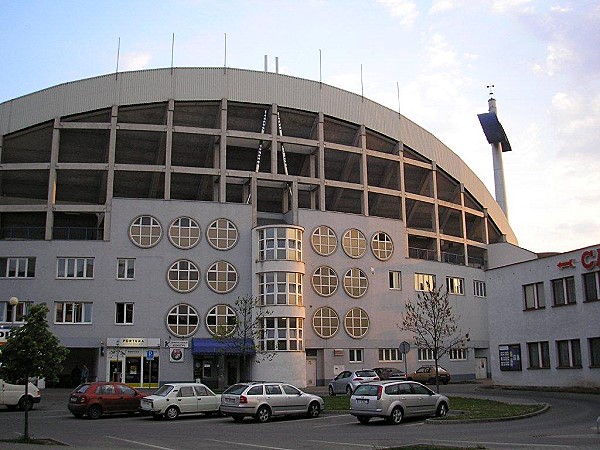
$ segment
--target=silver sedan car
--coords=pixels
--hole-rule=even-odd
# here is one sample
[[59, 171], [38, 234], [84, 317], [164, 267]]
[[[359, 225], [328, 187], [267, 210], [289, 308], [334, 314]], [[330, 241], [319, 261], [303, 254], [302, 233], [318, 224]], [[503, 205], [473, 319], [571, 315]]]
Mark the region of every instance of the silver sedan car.
[[436, 393], [420, 383], [411, 381], [394, 381], [390, 380], [363, 384], [357, 387], [350, 399], [350, 414], [356, 416], [360, 423], [366, 424], [374, 417], [381, 417], [391, 424], [399, 424], [405, 417], [418, 416], [445, 416], [449, 409], [449, 401], [447, 397]]
[[221, 403], [220, 410], [222, 414], [229, 415], [237, 422], [241, 422], [246, 416], [250, 416], [259, 422], [266, 422], [273, 416], [304, 415], [310, 418], [316, 418], [325, 407], [323, 399], [319, 396], [307, 393], [290, 384], [277, 382], [250, 382], [246, 383], [240, 383], [230, 386], [221, 396]]
[[342, 394], [351, 395], [358, 385], [365, 382], [375, 381], [379, 381], [380, 379], [376, 372], [370, 369], [360, 369], [362, 370], [349, 371], [347, 370], [340, 373], [333, 379], [329, 383], [329, 395], [333, 396], [337, 394]]

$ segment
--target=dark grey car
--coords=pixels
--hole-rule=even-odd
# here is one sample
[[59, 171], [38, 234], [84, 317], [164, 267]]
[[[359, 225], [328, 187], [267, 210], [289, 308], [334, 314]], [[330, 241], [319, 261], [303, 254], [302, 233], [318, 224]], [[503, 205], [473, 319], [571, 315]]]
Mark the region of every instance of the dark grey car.
[[381, 417], [391, 424], [399, 424], [404, 417], [419, 416], [445, 416], [449, 409], [449, 401], [447, 397], [436, 393], [420, 383], [408, 381], [393, 381], [369, 382], [358, 386], [351, 397], [350, 402], [350, 414], [356, 416], [359, 421], [364, 424], [368, 423], [372, 417]]
[[380, 379], [376, 372], [371, 369], [361, 369], [353, 371], [346, 370], [341, 372], [333, 379], [329, 383], [328, 391], [330, 396], [333, 396], [337, 394], [342, 394], [351, 395], [358, 385], [365, 382], [374, 381], [379, 381]]

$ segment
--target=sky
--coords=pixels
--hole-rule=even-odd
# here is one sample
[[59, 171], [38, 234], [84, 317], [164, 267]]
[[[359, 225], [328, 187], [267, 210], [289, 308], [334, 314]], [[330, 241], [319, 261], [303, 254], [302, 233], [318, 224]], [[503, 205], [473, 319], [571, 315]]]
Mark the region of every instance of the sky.
[[168, 67], [231, 67], [264, 71], [264, 56], [268, 57], [270, 71], [274, 71], [277, 56], [279, 73], [323, 82], [359, 94], [401, 113], [436, 136], [467, 164], [494, 195], [492, 155], [476, 114], [487, 112], [490, 90], [497, 101], [498, 115], [514, 151], [503, 154], [509, 220], [521, 247], [535, 252], [568, 251], [600, 243], [600, 3], [596, 0], [278, 0], [170, 0], [155, 1], [111, 0], [0, 0], [0, 103], [62, 83], [112, 73], [122, 71]]

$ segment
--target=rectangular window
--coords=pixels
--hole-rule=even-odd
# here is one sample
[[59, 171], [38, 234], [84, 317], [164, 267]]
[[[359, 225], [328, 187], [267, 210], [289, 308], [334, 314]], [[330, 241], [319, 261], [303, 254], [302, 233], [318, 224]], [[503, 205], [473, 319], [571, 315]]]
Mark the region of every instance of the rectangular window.
[[362, 363], [363, 361], [363, 349], [357, 348], [353, 348], [355, 349], [349, 349], [349, 362], [354, 363]]
[[553, 298], [554, 306], [558, 306], [576, 303], [575, 296], [575, 289], [574, 276], [564, 278], [552, 280], [552, 284]]
[[548, 341], [543, 341], [541, 342], [531, 342], [527, 343], [528, 350], [529, 364], [530, 369], [550, 369], [549, 345]]
[[593, 338], [588, 339], [590, 359], [590, 366], [596, 368], [600, 367], [600, 337]]
[[35, 267], [36, 257], [2, 257], [0, 260], [0, 278], [33, 278], [35, 275]]
[[135, 276], [135, 259], [131, 258], [117, 258], [117, 279], [122, 280], [133, 280]]
[[57, 260], [57, 278], [62, 279], [89, 279], [94, 277], [94, 258], [69, 258], [59, 257]]
[[415, 273], [414, 280], [415, 278], [415, 290], [417, 291], [432, 292], [435, 288], [435, 275], [431, 274], [425, 274]]
[[115, 314], [115, 324], [132, 325], [134, 318], [134, 303], [116, 303]]
[[545, 308], [545, 298], [543, 286], [543, 282], [524, 285], [523, 288], [525, 304], [525, 310], [529, 310], [540, 309]]
[[596, 301], [600, 300], [599, 291], [600, 293], [600, 272], [592, 272], [590, 273], [585, 273], [583, 276], [584, 289], [586, 302], [592, 301]]
[[28, 302], [19, 301], [17, 305], [13, 306], [8, 302], [0, 302], [0, 322], [9, 323], [24, 323], [24, 319], [27, 314], [32, 303]]
[[486, 285], [484, 281], [474, 280], [473, 284], [474, 290], [474, 296], [477, 297], [486, 297]]
[[447, 290], [449, 294], [460, 295], [464, 295], [464, 279], [455, 277], [446, 277], [446, 282]]
[[92, 323], [92, 303], [80, 302], [55, 302], [55, 323], [74, 324], [85, 324]]
[[582, 364], [581, 359], [581, 351], [579, 339], [575, 339], [571, 340], [564, 340], [556, 341], [558, 364], [558, 368], [581, 368]]
[[403, 362], [403, 355], [398, 348], [379, 348], [378, 353], [379, 351], [379, 362]]
[[434, 354], [433, 349], [425, 348], [419, 348], [418, 351], [418, 361], [434, 361]]
[[401, 290], [402, 286], [401, 271], [389, 271], [389, 287], [390, 289]]
[[454, 349], [450, 349], [449, 354], [449, 359], [452, 361], [466, 361], [467, 359], [468, 353], [466, 348], [456, 348]]

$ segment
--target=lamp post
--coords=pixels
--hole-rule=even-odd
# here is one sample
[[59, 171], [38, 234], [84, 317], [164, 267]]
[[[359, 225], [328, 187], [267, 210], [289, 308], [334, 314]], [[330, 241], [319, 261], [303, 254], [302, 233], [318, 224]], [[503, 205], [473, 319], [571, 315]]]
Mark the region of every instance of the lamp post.
[[14, 324], [16, 316], [16, 308], [19, 303], [19, 299], [15, 296], [11, 296], [9, 300], [9, 304], [12, 308], [12, 315], [11, 322]]

